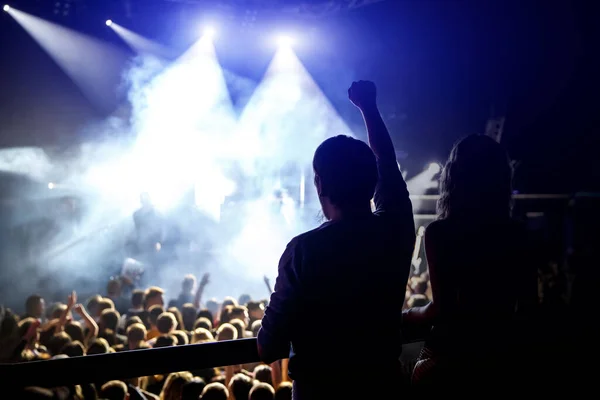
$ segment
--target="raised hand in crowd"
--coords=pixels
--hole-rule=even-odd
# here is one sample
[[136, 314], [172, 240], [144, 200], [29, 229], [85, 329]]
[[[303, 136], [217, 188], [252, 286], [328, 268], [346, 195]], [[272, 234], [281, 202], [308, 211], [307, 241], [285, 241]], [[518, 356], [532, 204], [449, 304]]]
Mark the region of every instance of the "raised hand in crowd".
[[194, 302], [194, 306], [198, 309], [202, 308], [201, 307], [201, 298], [203, 294], [205, 288], [210, 282], [210, 275], [207, 271], [202, 277], [197, 288], [195, 297]]

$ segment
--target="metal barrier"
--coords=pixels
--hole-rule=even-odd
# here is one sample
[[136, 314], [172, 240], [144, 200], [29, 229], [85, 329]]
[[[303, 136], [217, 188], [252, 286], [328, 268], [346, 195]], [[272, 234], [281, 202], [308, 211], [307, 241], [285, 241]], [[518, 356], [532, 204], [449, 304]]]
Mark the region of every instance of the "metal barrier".
[[[0, 365], [0, 376], [4, 385], [15, 387], [37, 386], [42, 387], [55, 387], [86, 383], [96, 381], [121, 380], [139, 377], [170, 373], [179, 371], [198, 370], [215, 367], [250, 363], [259, 361], [256, 338], [228, 341], [186, 345], [161, 348], [138, 350], [70, 358]], [[289, 354], [282, 354], [280, 358], [286, 358]]]

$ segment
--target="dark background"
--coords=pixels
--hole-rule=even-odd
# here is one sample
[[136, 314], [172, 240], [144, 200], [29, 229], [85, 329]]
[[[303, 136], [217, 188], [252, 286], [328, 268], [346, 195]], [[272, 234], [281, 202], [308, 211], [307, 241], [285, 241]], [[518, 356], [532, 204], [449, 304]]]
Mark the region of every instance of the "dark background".
[[[598, 66], [598, 7], [590, 1], [401, 1], [387, 0], [360, 8], [321, 13], [322, 8], [293, 8], [300, 3], [319, 5], [327, 1], [246, 1], [230, 2], [207, 1], [203, 5], [154, 0], [55, 0], [25, 0], [9, 2], [14, 7], [125, 48], [124, 44], [103, 23], [109, 17], [132, 30], [181, 52], [198, 37], [198, 26], [212, 17], [223, 33], [216, 46], [223, 68], [258, 82], [275, 51], [258, 39], [282, 29], [301, 33], [302, 41], [296, 52], [314, 78], [351, 126], [359, 125], [358, 115], [345, 100], [345, 91], [351, 80], [370, 79], [378, 82], [381, 107], [398, 147], [409, 155], [403, 163], [411, 173], [419, 172], [430, 161], [444, 161], [453, 143], [463, 135], [483, 132], [487, 118], [494, 114], [507, 116], [503, 140], [513, 159], [520, 161], [515, 180], [516, 190], [531, 193], [568, 193], [578, 191], [600, 191], [600, 169], [598, 165]], [[91, 104], [62, 71], [7, 13], [0, 14], [0, 146], [68, 146], [90, 138], [83, 133], [87, 124], [104, 119], [126, 101], [116, 88], [112, 104]], [[68, 14], [55, 13], [58, 4], [70, 3]], [[344, 7], [349, 2], [330, 2]]]

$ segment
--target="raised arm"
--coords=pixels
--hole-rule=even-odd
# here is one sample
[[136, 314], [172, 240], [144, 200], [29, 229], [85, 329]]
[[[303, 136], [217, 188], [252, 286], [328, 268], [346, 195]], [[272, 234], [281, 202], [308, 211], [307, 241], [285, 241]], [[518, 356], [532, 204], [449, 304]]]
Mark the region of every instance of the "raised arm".
[[353, 82], [348, 92], [350, 101], [358, 107], [363, 116], [367, 131], [369, 144], [377, 159], [379, 179], [374, 198], [377, 213], [385, 213], [385, 215], [392, 215], [396, 218], [401, 218], [401, 222], [411, 240], [411, 247], [414, 243], [414, 224], [411, 204], [407, 187], [399, 168], [396, 158], [394, 146], [386, 126], [377, 107], [376, 96], [376, 88], [373, 82], [365, 81]]
[[82, 304], [76, 304], [73, 308], [74, 312], [76, 312], [82, 319], [85, 325], [88, 329], [88, 333], [85, 339], [86, 343], [83, 344], [87, 345], [92, 338], [97, 337], [99, 332], [99, 328], [97, 324], [91, 316], [87, 312]]
[[199, 284], [195, 295], [194, 302], [194, 306], [199, 310], [200, 308], [202, 295], [206, 286], [210, 281], [210, 277], [209, 273], [205, 273], [202, 278]]

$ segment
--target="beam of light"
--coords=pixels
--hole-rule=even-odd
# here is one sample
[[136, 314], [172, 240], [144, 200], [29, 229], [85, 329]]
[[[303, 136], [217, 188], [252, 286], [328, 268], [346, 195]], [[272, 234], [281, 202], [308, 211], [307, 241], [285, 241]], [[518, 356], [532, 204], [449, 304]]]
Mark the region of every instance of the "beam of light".
[[8, 12], [36, 41], [73, 81], [87, 98], [94, 104], [102, 106], [111, 105], [115, 100], [115, 94], [113, 90], [121, 80], [121, 72], [126, 60], [126, 54], [113, 46], [59, 25], [10, 7]]
[[154, 204], [160, 209], [165, 210], [177, 205], [186, 194], [195, 189], [200, 195], [196, 197], [197, 206], [218, 221], [221, 206], [225, 197], [235, 189], [222, 171], [228, 140], [235, 130], [236, 121], [226, 84], [211, 41], [203, 37], [172, 64], [166, 67], [154, 58], [147, 56], [140, 57], [137, 63], [127, 74], [131, 107], [131, 126], [137, 137], [134, 146], [89, 170], [86, 180], [103, 193], [107, 193], [131, 211], [137, 206], [140, 192], [148, 192]]
[[[408, 191], [411, 196], [416, 196], [425, 194], [428, 190], [437, 188], [439, 184], [439, 181], [437, 177], [441, 169], [440, 165], [432, 162], [425, 170], [409, 180], [407, 182]], [[421, 205], [422, 201], [413, 199], [413, 209], [417, 212]]]
[[24, 175], [34, 180], [45, 181], [52, 171], [52, 162], [44, 150], [36, 147], [23, 147], [19, 148], [0, 149], [0, 171]]
[[113, 21], [109, 25], [113, 30], [130, 48], [140, 54], [147, 54], [162, 57], [170, 57], [170, 51], [165, 47], [128, 29]]

